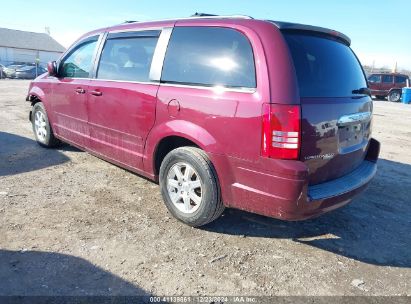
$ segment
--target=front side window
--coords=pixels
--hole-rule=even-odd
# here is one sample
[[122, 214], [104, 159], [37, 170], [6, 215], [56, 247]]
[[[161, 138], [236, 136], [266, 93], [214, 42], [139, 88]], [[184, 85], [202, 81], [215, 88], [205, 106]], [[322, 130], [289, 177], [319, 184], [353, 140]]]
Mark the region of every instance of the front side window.
[[102, 53], [97, 73], [97, 79], [118, 80], [144, 82], [148, 82], [151, 64], [158, 37], [125, 37], [121, 38], [108, 39], [105, 44]]
[[95, 49], [97, 44], [97, 37], [95, 40], [91, 40], [79, 45], [76, 49], [69, 54], [68, 57], [64, 58], [61, 64], [60, 75], [61, 77], [76, 78], [89, 78], [92, 67], [92, 62], [94, 54]]
[[371, 83], [380, 83], [381, 81], [381, 75], [373, 75], [369, 77], [368, 81]]
[[177, 83], [194, 85], [236, 87], [255, 88], [256, 84], [255, 67], [253, 53], [251, 45], [247, 38], [242, 34], [234, 29], [215, 27], [175, 27], [169, 43], [164, 62], [161, 80], [162, 82]]
[[393, 76], [391, 75], [384, 75], [383, 78], [383, 83], [393, 83]]

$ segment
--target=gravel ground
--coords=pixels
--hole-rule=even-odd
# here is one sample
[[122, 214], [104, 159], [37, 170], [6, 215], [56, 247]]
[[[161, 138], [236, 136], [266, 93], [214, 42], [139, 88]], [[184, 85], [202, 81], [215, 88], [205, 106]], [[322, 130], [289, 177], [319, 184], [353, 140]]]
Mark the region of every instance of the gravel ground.
[[411, 106], [380, 101], [375, 102], [374, 136], [383, 144], [378, 174], [366, 192], [346, 207], [316, 219], [303, 222], [286, 222], [228, 209], [219, 220], [201, 229], [190, 228], [173, 219], [167, 211], [162, 201], [158, 185], [67, 145], [55, 150], [43, 149], [34, 142], [31, 127], [28, 121], [29, 104], [24, 100], [28, 85], [27, 81], [1, 80], [0, 88], [0, 295], [214, 295], [411, 295], [411, 191], [409, 185], [411, 174]]

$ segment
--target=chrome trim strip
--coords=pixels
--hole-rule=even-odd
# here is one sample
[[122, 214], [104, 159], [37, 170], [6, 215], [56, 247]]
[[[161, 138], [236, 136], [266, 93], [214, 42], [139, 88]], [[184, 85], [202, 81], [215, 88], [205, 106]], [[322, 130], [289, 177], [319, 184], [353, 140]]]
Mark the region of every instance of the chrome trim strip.
[[160, 86], [175, 87], [186, 88], [190, 88], [207, 90], [211, 90], [217, 93], [229, 92], [250, 93], [254, 93], [257, 91], [256, 88], [233, 88], [221, 86], [209, 86], [193, 85], [183, 84], [165, 83], [161, 83]]
[[154, 53], [150, 70], [149, 76], [150, 80], [156, 81], [160, 81], [163, 65], [164, 60], [167, 49], [168, 44], [172, 33], [172, 27], [165, 27], [167, 28], [163, 28], [158, 40], [157, 43]]
[[372, 115], [372, 113], [370, 112], [362, 112], [353, 114], [347, 115], [345, 115], [339, 118], [337, 122], [337, 126], [342, 126], [359, 123], [365, 122], [370, 120]]
[[94, 61], [93, 59], [92, 69], [89, 75], [90, 75], [90, 79], [94, 79], [97, 75], [97, 73], [99, 65], [102, 52], [103, 49], [106, 42], [107, 34], [108, 36], [107, 32], [106, 32], [101, 35], [100, 35], [95, 52]]
[[[218, 86], [211, 87], [209, 86], [195, 86], [191, 85], [175, 84], [161, 83], [161, 86], [177, 87], [186, 88], [203, 89], [207, 90], [211, 90], [215, 92], [229, 92], [250, 93], [255, 93], [257, 89], [253, 88], [230, 88]], [[159, 83], [158, 81], [144, 82], [136, 81], [122, 80], [106, 79], [94, 78], [92, 79], [87, 79], [92, 82], [99, 81], [104, 81], [121, 83], [125, 83], [153, 85], [158, 85]]]
[[157, 85], [158, 85], [158, 82], [146, 82], [138, 81], [122, 80], [106, 79], [98, 78], [89, 79], [92, 81], [105, 81], [109, 82], [124, 83], [140, 84]]

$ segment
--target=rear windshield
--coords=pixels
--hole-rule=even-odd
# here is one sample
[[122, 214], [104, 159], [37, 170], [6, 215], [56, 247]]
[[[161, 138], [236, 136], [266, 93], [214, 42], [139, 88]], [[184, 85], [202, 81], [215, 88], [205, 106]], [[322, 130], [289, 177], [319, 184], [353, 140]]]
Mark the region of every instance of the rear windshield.
[[358, 60], [350, 48], [346, 45], [335, 40], [326, 38], [319, 36], [297, 33], [285, 33], [284, 35], [290, 50], [294, 63], [299, 85], [300, 97], [346, 97], [355, 95], [352, 91], [367, 87], [366, 80]]

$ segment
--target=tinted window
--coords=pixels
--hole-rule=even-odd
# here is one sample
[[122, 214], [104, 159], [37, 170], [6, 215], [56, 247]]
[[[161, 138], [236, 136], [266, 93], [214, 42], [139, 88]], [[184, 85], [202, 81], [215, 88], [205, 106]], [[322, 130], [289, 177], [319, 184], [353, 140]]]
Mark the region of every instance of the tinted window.
[[94, 40], [88, 41], [82, 44], [78, 47], [67, 57], [63, 61], [61, 66], [60, 75], [61, 77], [78, 78], [88, 78], [92, 67], [92, 61], [94, 53], [95, 48], [97, 43], [97, 38]]
[[404, 76], [395, 76], [395, 82], [398, 83], [402, 83], [400, 84], [406, 83], [406, 79], [408, 79]]
[[149, 74], [152, 60], [158, 37], [133, 37], [129, 38], [108, 39], [105, 44], [102, 53], [96, 78], [114, 80], [137, 81], [145, 82], [149, 80]]
[[382, 82], [387, 83], [393, 83], [393, 76], [391, 75], [383, 75]]
[[301, 97], [340, 97], [353, 96], [353, 90], [357, 90], [368, 86], [360, 65], [352, 50], [346, 45], [340, 42], [327, 38], [305, 34], [293, 33], [284, 33], [288, 45], [293, 59], [298, 81], [300, 94]]
[[251, 45], [246, 37], [236, 30], [224, 28], [198, 27], [176, 27], [173, 31], [166, 55], [163, 68], [162, 77], [162, 81], [187, 84], [212, 86], [219, 85], [230, 87], [256, 87], [254, 59]]
[[380, 83], [381, 81], [381, 75], [371, 75], [368, 79], [369, 82], [372, 83]]

